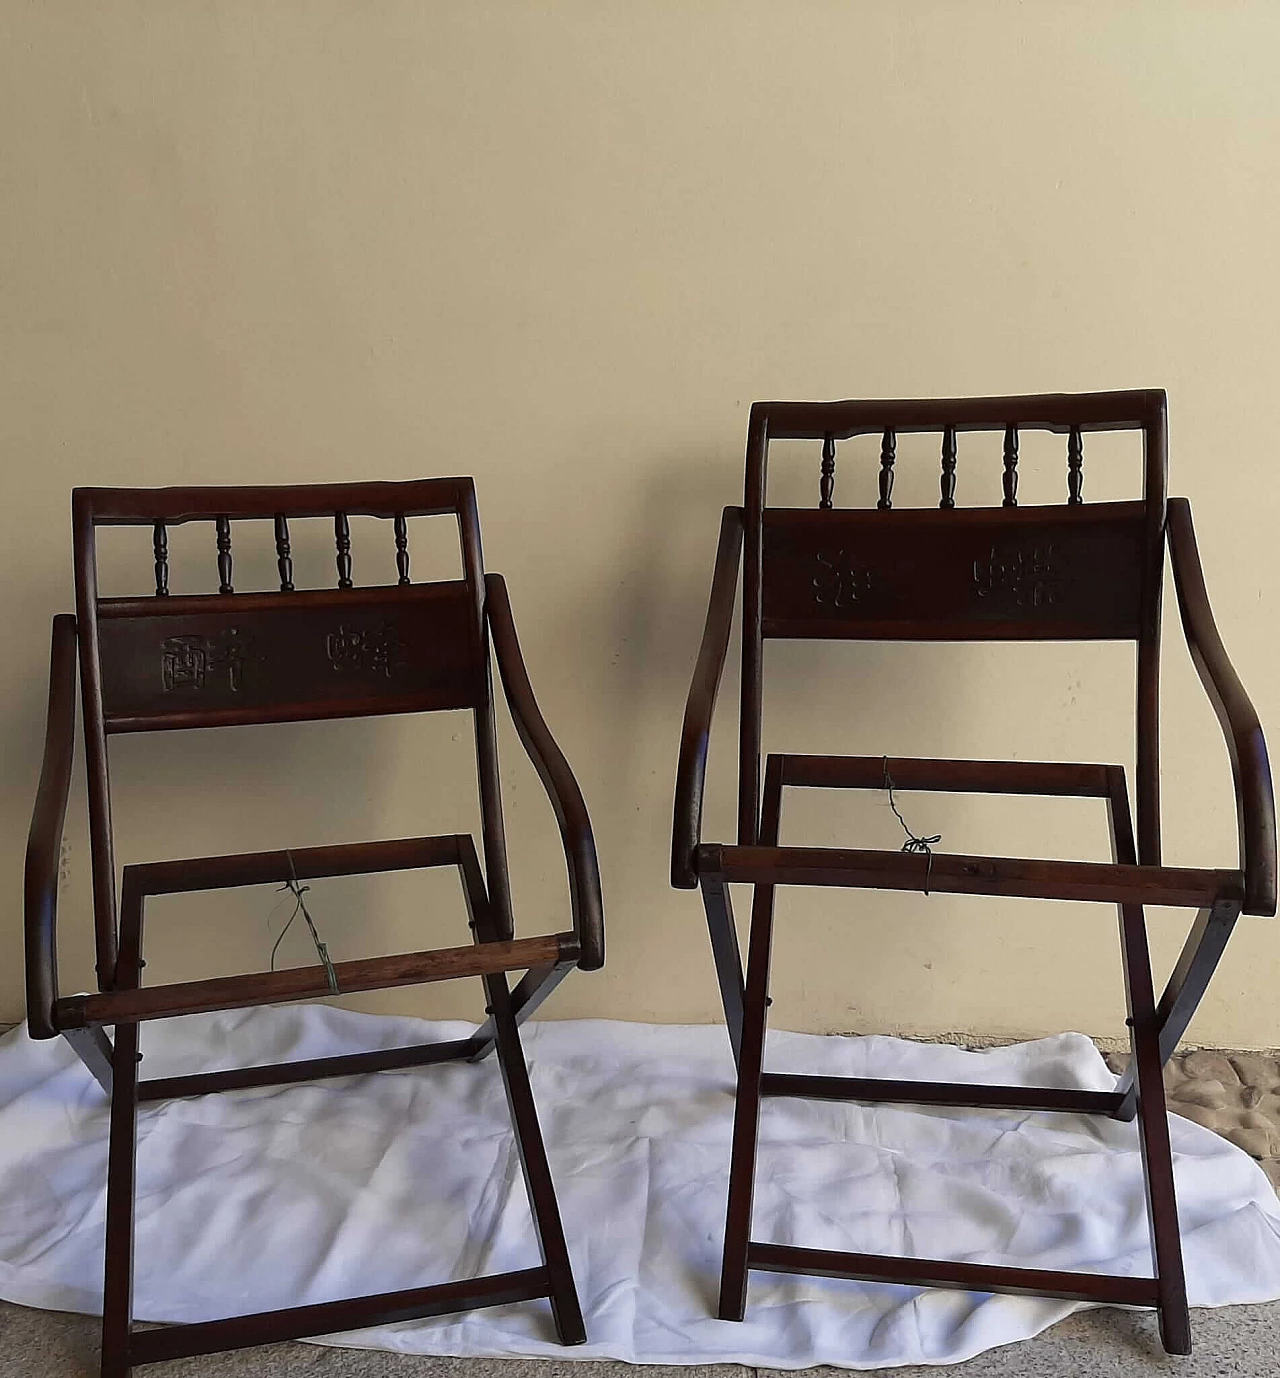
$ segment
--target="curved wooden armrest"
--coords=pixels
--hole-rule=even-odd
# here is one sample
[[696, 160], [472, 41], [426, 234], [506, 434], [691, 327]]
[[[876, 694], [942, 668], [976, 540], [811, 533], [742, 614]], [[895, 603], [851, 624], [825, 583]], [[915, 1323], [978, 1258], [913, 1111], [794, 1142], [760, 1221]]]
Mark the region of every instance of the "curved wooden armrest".
[[605, 963], [602, 899], [596, 850], [586, 806], [570, 766], [552, 736], [537, 705], [520, 650], [505, 583], [501, 575], [487, 573], [485, 610], [506, 698], [518, 735], [548, 793], [561, 832], [569, 875], [573, 929], [582, 950], [578, 965], [585, 970], [599, 969]]
[[76, 667], [76, 620], [68, 613], [53, 619], [50, 682], [44, 752], [39, 783], [27, 844], [24, 883], [26, 984], [29, 1032], [33, 1038], [51, 1038], [59, 1033], [53, 1010], [58, 997], [57, 980], [56, 925], [61, 842], [74, 754]]
[[688, 696], [681, 737], [674, 804], [671, 867], [672, 886], [689, 889], [698, 886], [695, 853], [700, 843], [705, 771], [711, 722], [731, 633], [743, 532], [743, 515], [741, 507], [724, 508], [704, 632]]
[[1191, 657], [1222, 726], [1234, 775], [1242, 870], [1245, 877], [1244, 912], [1272, 917], [1277, 909], [1277, 849], [1274, 792], [1265, 740], [1257, 714], [1228, 657], [1213, 618], [1195, 538], [1189, 503], [1185, 498], [1173, 498], [1168, 501], [1167, 530], [1173, 572], [1182, 621]]

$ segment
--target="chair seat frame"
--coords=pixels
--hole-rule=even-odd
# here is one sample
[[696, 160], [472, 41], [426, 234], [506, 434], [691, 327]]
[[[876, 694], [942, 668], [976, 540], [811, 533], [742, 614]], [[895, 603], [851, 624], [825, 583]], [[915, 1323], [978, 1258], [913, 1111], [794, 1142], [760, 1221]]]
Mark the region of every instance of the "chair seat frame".
[[[1271, 774], [1259, 719], [1223, 647], [1209, 604], [1187, 502], [1165, 498], [1165, 394], [1155, 392], [911, 402], [767, 403], [754, 406], [749, 431], [746, 505], [724, 510], [704, 631], [686, 708], [676, 782], [671, 881], [678, 888], [700, 888], [737, 1076], [719, 1316], [742, 1321], [751, 1269], [905, 1284], [1039, 1295], [1156, 1308], [1165, 1350], [1188, 1354], [1191, 1345], [1162, 1072], [1200, 1002], [1241, 912], [1272, 916], [1276, 908], [1276, 827]], [[956, 430], [1005, 427], [1005, 507], [1016, 508], [1017, 422], [1071, 434], [1070, 502], [1080, 516], [1081, 432], [1088, 429], [1143, 428], [1147, 463], [1144, 589], [1138, 639], [1138, 835], [1136, 841], [1124, 769], [1110, 765], [768, 755], [758, 801], [762, 635], [822, 635], [811, 623], [769, 626], [763, 612], [760, 536], [764, 511], [765, 456], [770, 439], [824, 439], [822, 507], [831, 507], [834, 439], [887, 427], [944, 430], [941, 508], [954, 507]], [[827, 886], [1110, 902], [1117, 904], [1131, 1050], [1128, 1068], [1113, 1092], [915, 1082], [770, 1073], [764, 1066], [775, 889], [780, 885]], [[1137, 1117], [1153, 1257], [1150, 1279], [805, 1249], [751, 1239], [751, 1221], [760, 1103], [764, 1095]], [[899, 789], [1095, 797], [1108, 806], [1112, 863], [779, 846], [779, 827], [784, 787], [882, 789], [887, 775]], [[1158, 736], [1159, 586], [1167, 540], [1187, 647], [1223, 729], [1235, 783], [1240, 849], [1238, 869], [1194, 869], [1160, 865]], [[702, 808], [711, 722], [730, 639], [745, 534], [746, 544], [738, 844], [703, 843]], [[1147, 903], [1194, 908], [1199, 912], [1160, 999], [1154, 996], [1144, 916]], [[1009, 636], [1071, 638], [1077, 631], [1039, 615], [1029, 627], [962, 627], [960, 639]], [[730, 883], [751, 884], [753, 897], [745, 978], [731, 904]], [[884, 637], [948, 640], [947, 624], [933, 618], [886, 628]], [[880, 509], [891, 508], [894, 430], [884, 430]], [[831, 632], [853, 639], [876, 639], [876, 627], [865, 622]]]
[[[337, 510], [341, 587], [368, 600], [396, 591], [351, 590], [347, 510], [395, 517], [401, 585], [409, 583], [404, 513], [456, 512], [477, 624], [472, 643], [483, 657], [473, 689], [487, 875], [469, 835], [412, 838], [128, 865], [122, 870], [117, 929], [106, 786], [101, 674], [81, 629], [103, 611], [92, 580], [79, 579], [78, 613], [54, 618], [45, 752], [27, 849], [25, 901], [28, 1024], [34, 1038], [65, 1037], [110, 1098], [102, 1378], [124, 1378], [138, 1365], [284, 1340], [545, 1298], [561, 1343], [582, 1344], [586, 1336], [554, 1187], [521, 1045], [519, 1029], [575, 967], [594, 970], [603, 964], [603, 912], [594, 841], [582, 794], [533, 697], [502, 576], [482, 573], [473, 487], [469, 479], [271, 489], [78, 490], [75, 498], [78, 575], [91, 560], [92, 522], [180, 521], [232, 511], [238, 518]], [[132, 1321], [137, 1118], [141, 1103], [464, 1060], [478, 1062], [496, 1053], [542, 1261], [536, 1267], [424, 1287], [196, 1323], [137, 1330]], [[149, 896], [437, 866], [457, 866], [473, 942], [467, 946], [340, 962], [330, 968], [342, 993], [478, 976], [484, 988], [486, 1021], [468, 1038], [395, 1049], [150, 1079], [140, 1078], [139, 1026], [152, 1019], [330, 995], [329, 972], [316, 966], [151, 986], [142, 985], [144, 910]], [[492, 645], [509, 711], [559, 822], [569, 879], [573, 927], [562, 933], [516, 939], [512, 928], [488, 666]], [[56, 951], [58, 864], [74, 754], [78, 657], [85, 697], [98, 928], [99, 990], [89, 995], [59, 996]], [[107, 605], [107, 615], [165, 616], [185, 605], [232, 607], [231, 597], [274, 609], [326, 602], [292, 588], [287, 529], [276, 516], [283, 593], [167, 601], [138, 609]], [[429, 701], [258, 705], [253, 720], [278, 720], [433, 707]], [[177, 726], [203, 726], [213, 715], [189, 714]], [[166, 594], [161, 578], [157, 527], [157, 593]], [[523, 972], [513, 989], [507, 973]]]

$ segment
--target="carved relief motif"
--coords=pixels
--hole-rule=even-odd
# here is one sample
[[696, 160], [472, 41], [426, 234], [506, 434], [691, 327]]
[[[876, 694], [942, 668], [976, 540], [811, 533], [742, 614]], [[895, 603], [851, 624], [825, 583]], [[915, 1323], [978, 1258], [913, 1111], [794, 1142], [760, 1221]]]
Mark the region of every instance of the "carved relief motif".
[[1055, 604], [1066, 589], [1068, 581], [1053, 544], [1046, 542], [1024, 547], [992, 548], [986, 560], [975, 560], [973, 568], [974, 586], [977, 597], [1015, 603], [1018, 607], [1039, 607]]
[[843, 549], [833, 552], [818, 551], [815, 556], [818, 572], [812, 583], [816, 604], [843, 610], [869, 594], [872, 583], [871, 572], [866, 568], [853, 566], [845, 551]]
[[404, 646], [393, 623], [386, 621], [375, 627], [359, 628], [344, 624], [326, 636], [326, 654], [332, 668], [339, 672], [361, 670], [390, 677], [402, 669]]
[[164, 692], [201, 692], [225, 675], [227, 689], [236, 694], [242, 689], [245, 665], [257, 658], [253, 652], [253, 639], [232, 628], [213, 636], [186, 634], [166, 638], [161, 644], [161, 672]]

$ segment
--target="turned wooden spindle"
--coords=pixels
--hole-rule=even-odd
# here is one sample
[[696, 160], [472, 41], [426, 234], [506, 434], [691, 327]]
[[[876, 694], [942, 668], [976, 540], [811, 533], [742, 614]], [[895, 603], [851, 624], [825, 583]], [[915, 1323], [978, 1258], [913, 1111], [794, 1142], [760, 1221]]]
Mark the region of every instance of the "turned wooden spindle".
[[410, 582], [410, 560], [407, 544], [407, 523], [403, 514], [396, 514], [393, 519], [396, 554], [396, 563], [398, 574], [398, 584], [407, 586]]
[[1083, 461], [1082, 434], [1079, 426], [1073, 426], [1070, 431], [1068, 442], [1068, 505], [1077, 505], [1082, 503]]
[[274, 516], [275, 541], [280, 582], [280, 591], [285, 592], [295, 591], [292, 566], [290, 538], [286, 514], [279, 513]]
[[353, 588], [352, 577], [352, 566], [349, 522], [345, 512], [337, 512], [334, 519], [336, 550], [336, 563], [338, 575], [338, 588], [343, 589]]
[[836, 449], [834, 436], [828, 432], [824, 438], [822, 455], [820, 485], [820, 509], [832, 509], [833, 501]]
[[878, 510], [889, 510], [892, 506], [892, 492], [894, 477], [894, 467], [896, 452], [896, 432], [886, 427], [883, 436], [880, 460]]
[[954, 497], [956, 486], [957, 452], [956, 433], [954, 428], [949, 427], [944, 430], [942, 445], [940, 489], [941, 493], [940, 508], [949, 510], [955, 507]]
[[1003, 458], [1004, 462], [1003, 483], [1003, 507], [1017, 507], [1018, 473], [1017, 473], [1019, 440], [1017, 426], [1009, 425], [1005, 428]]
[[225, 516], [219, 516], [215, 520], [217, 551], [217, 560], [220, 584], [219, 592], [223, 595], [233, 593], [232, 574], [231, 534], [229, 519]]
[[155, 521], [153, 531], [154, 571], [155, 575], [155, 596], [160, 597], [169, 596], [169, 573], [167, 532], [165, 524], [160, 521]]

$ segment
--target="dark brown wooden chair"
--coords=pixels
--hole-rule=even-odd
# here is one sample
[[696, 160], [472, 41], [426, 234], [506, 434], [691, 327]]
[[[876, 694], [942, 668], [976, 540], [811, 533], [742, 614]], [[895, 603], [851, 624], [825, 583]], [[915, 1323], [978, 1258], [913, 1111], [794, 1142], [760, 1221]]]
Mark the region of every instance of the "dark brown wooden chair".
[[[26, 862], [26, 958], [29, 1028], [34, 1038], [66, 1037], [111, 1097], [102, 1374], [119, 1378], [134, 1365], [280, 1340], [547, 1297], [561, 1342], [581, 1343], [586, 1334], [517, 1029], [572, 969], [603, 966], [603, 924], [596, 851], [583, 798], [537, 707], [524, 667], [503, 579], [484, 572], [472, 479], [446, 478], [411, 482], [282, 487], [76, 490], [73, 496], [76, 614], [54, 618], [49, 716], [43, 766]], [[485, 1277], [204, 1323], [134, 1331], [131, 1322], [136, 1119], [138, 1102], [482, 1057], [497, 1052], [542, 1256], [541, 1266]], [[413, 838], [124, 866], [117, 909], [107, 744], [114, 733], [336, 718], [468, 708], [474, 715], [485, 872], [469, 835]], [[167, 985], [141, 984], [143, 911], [150, 895], [435, 866], [458, 867], [475, 942], [467, 946]], [[138, 1035], [141, 1020], [326, 996], [332, 975], [341, 993], [476, 976], [483, 982], [488, 1020], [473, 1036], [455, 1042], [140, 1082]], [[514, 725], [550, 796], [563, 838], [571, 891], [572, 931], [515, 939], [506, 859], [489, 660], [491, 638]], [[55, 941], [58, 857], [73, 756], [77, 655], [84, 704], [98, 993], [59, 997]], [[139, 524], [153, 528], [155, 596], [100, 598], [96, 580], [96, 527]], [[204, 520], [216, 529], [217, 594], [170, 597], [167, 527]], [[452, 514], [460, 531], [462, 578], [416, 584], [410, 580], [407, 518]], [[288, 518], [325, 517], [335, 522], [337, 589], [294, 588]], [[273, 520], [280, 591], [238, 594], [233, 590], [232, 522]], [[398, 584], [354, 587], [349, 515], [386, 518], [393, 522]], [[511, 990], [506, 972], [526, 972]]]
[[[1214, 627], [1186, 499], [1166, 499], [1166, 404], [1161, 390], [1117, 393], [950, 400], [755, 404], [749, 424], [744, 508], [725, 508], [705, 630], [685, 714], [675, 798], [671, 881], [679, 888], [701, 888], [738, 1077], [719, 1316], [743, 1319], [749, 1269], [1000, 1292], [1017, 1292], [1157, 1308], [1165, 1350], [1189, 1353], [1190, 1336], [1161, 1070], [1188, 1025], [1240, 912], [1272, 916], [1276, 907], [1276, 836], [1272, 785], [1262, 729]], [[988, 1087], [778, 1074], [763, 1071], [774, 890], [778, 885], [845, 886], [1117, 903], [1132, 1049], [1128, 1073], [1113, 1093]], [[1116, 1277], [824, 1251], [756, 1241], [749, 1237], [761, 1095], [1095, 1113], [1139, 1120], [1154, 1261], [1153, 1278]], [[1121, 766], [770, 755], [760, 782], [762, 676], [764, 640], [799, 638], [871, 640], [1125, 640], [1137, 644], [1137, 845]], [[779, 847], [779, 818], [784, 787], [883, 789], [887, 778], [902, 789], [1095, 797], [1108, 807], [1114, 853], [1112, 864], [890, 851]], [[1161, 597], [1166, 540], [1190, 653], [1222, 725], [1234, 775], [1240, 842], [1238, 869], [1184, 869], [1161, 865], [1158, 740]], [[701, 811], [709, 730], [729, 637], [745, 536], [738, 826], [735, 846], [701, 841]], [[1083, 436], [1101, 430], [1141, 430], [1146, 462], [1142, 501], [1083, 503]], [[1019, 431], [1027, 428], [1067, 435], [1067, 503], [1030, 508], [1017, 506]], [[767, 450], [775, 439], [822, 442], [818, 510], [766, 506]], [[1003, 506], [956, 509], [957, 434], [1003, 430]], [[898, 433], [940, 432], [940, 510], [894, 508], [891, 500]], [[836, 442], [867, 432], [882, 436], [877, 510], [833, 508]], [[1144, 905], [1186, 906], [1200, 911], [1163, 995], [1154, 999], [1144, 920]], [[730, 881], [755, 886], [745, 985], [730, 907]]]

